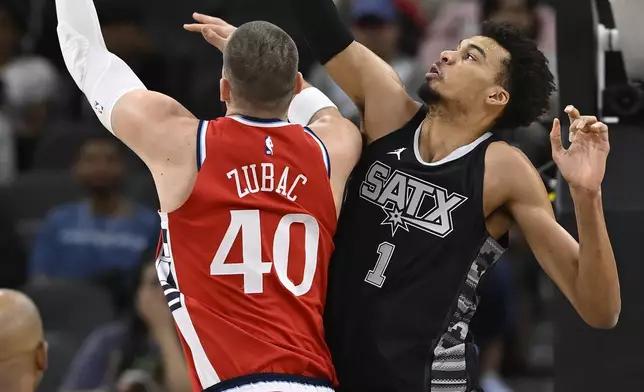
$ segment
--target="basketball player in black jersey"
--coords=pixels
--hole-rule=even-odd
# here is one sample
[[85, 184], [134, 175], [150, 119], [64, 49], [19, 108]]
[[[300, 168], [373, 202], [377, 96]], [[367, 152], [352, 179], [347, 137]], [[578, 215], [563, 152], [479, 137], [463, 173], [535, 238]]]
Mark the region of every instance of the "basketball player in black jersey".
[[332, 77], [364, 113], [362, 125], [368, 144], [347, 188], [347, 195], [336, 238], [336, 249], [331, 268], [325, 330], [343, 390], [365, 392], [479, 391], [475, 348], [467, 328], [478, 304], [475, 290], [481, 278], [505, 250], [507, 230], [514, 222], [522, 231], [538, 261], [587, 323], [596, 328], [612, 328], [617, 322], [621, 304], [617, 268], [602, 213], [601, 188], [609, 146], [607, 126], [591, 116], [581, 116], [574, 107], [566, 108], [571, 122], [572, 147], [563, 149], [559, 121], [555, 120], [551, 135], [554, 159], [572, 191], [580, 238], [579, 244], [556, 222], [544, 185], [529, 161], [517, 150], [498, 140], [490, 131], [530, 124], [546, 110], [554, 84], [545, 58], [534, 43], [509, 26], [486, 24], [481, 35], [463, 40], [457, 48], [445, 51], [427, 74], [427, 80], [419, 92], [427, 106], [416, 103], [406, 93], [392, 69], [363, 46], [355, 42], [339, 20], [332, 0], [291, 0], [306, 39]]
[[481, 35], [463, 40], [457, 49], [446, 51], [428, 73], [420, 92], [425, 106], [411, 100], [393, 70], [375, 55], [356, 42], [340, 22], [332, 0], [293, 0], [305, 37], [332, 77], [363, 111], [362, 127], [368, 143], [347, 187], [346, 204], [340, 218], [325, 315], [326, 334], [343, 392], [464, 392], [479, 391], [476, 348], [467, 329], [478, 303], [476, 289], [479, 281], [505, 251], [509, 226], [514, 223], [521, 229], [540, 264], [587, 323], [595, 328], [612, 328], [617, 322], [621, 303], [617, 271], [602, 212], [601, 187], [609, 147], [607, 126], [591, 116], [581, 116], [575, 108], [568, 107], [572, 145], [567, 150], [562, 147], [559, 120], [555, 120], [551, 135], [554, 159], [572, 191], [580, 237], [579, 245], [556, 221], [543, 184], [532, 164], [519, 151], [498, 140], [491, 130], [529, 124], [545, 111], [554, 85], [546, 60], [533, 43], [507, 26], [486, 24]]

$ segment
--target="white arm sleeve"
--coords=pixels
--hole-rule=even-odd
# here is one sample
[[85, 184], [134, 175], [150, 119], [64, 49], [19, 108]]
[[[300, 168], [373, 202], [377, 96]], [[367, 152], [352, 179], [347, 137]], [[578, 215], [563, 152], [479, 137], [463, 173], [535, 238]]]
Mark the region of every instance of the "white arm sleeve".
[[299, 124], [303, 126], [309, 125], [311, 118], [320, 110], [330, 107], [338, 107], [321, 91], [314, 87], [310, 87], [303, 90], [292, 99], [288, 109], [288, 118], [291, 123]]
[[57, 31], [62, 53], [66, 67], [80, 89], [84, 93], [102, 124], [112, 133], [111, 118], [112, 110], [119, 99], [128, 92], [146, 88], [125, 62], [107, 50], [102, 34], [96, 10], [92, 0], [56, 0], [56, 9], [58, 21]]

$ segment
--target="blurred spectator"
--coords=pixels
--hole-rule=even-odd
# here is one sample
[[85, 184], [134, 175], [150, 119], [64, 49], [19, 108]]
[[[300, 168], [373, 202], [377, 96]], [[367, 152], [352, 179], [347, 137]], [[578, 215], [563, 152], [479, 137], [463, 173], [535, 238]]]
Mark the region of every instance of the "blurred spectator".
[[47, 345], [44, 339], [43, 325], [38, 310], [32, 301], [25, 295], [16, 291], [4, 289], [0, 289], [0, 348], [0, 391], [13, 392], [30, 392], [35, 391], [47, 366]]
[[77, 354], [62, 388], [65, 392], [90, 390], [95, 391], [112, 391], [115, 387], [118, 391], [129, 392], [145, 386], [142, 390], [153, 391], [161, 387], [167, 392], [189, 392], [190, 388], [187, 368], [176, 332], [174, 322], [162, 289], [159, 284], [152, 252], [141, 267], [135, 299], [134, 310], [126, 321], [116, 322], [96, 330], [85, 342]]
[[166, 71], [166, 64], [163, 58], [154, 51], [147, 33], [144, 27], [144, 17], [138, 7], [127, 5], [123, 3], [114, 4], [105, 2], [103, 7], [99, 6], [101, 24], [106, 45], [110, 51], [125, 61], [149, 88], [156, 91], [167, 91], [165, 87], [169, 81]]
[[[44, 58], [32, 56], [27, 56], [21, 53], [20, 43], [25, 33], [25, 19], [10, 2], [2, 1], [0, 5], [0, 80], [4, 86], [4, 107], [9, 116], [16, 139], [17, 159], [18, 170], [22, 171], [30, 169], [33, 161], [33, 154], [41, 129], [49, 117], [58, 83], [58, 75], [56, 69]], [[7, 132], [2, 129], [7, 126], [0, 124], [0, 136]]]
[[106, 133], [89, 138], [81, 149], [75, 169], [78, 178], [87, 191], [88, 199], [60, 206], [51, 211], [46, 219], [36, 240], [30, 262], [31, 277], [72, 278], [88, 279], [112, 274], [116, 271], [132, 271], [138, 266], [143, 251], [156, 244], [158, 237], [158, 217], [153, 211], [130, 200], [121, 194], [120, 189], [124, 174], [123, 152], [117, 139]]
[[[351, 28], [356, 40], [364, 45], [392, 66], [408, 89], [411, 96], [416, 98], [416, 91], [424, 79], [425, 72], [419, 67], [414, 59], [401, 55], [399, 48], [400, 19], [394, 0], [355, 0], [350, 11]], [[333, 81], [326, 72], [323, 67], [318, 65], [311, 72], [309, 82], [322, 91], [337, 105], [341, 113], [355, 122], [359, 122], [360, 116], [357, 109], [351, 100]]]
[[417, 56], [420, 43], [424, 37], [424, 33], [428, 24], [428, 22], [426, 14], [417, 0], [396, 0], [396, 5], [399, 12], [400, 19], [399, 24], [401, 30], [399, 42], [399, 48], [400, 52], [408, 56], [413, 57]]

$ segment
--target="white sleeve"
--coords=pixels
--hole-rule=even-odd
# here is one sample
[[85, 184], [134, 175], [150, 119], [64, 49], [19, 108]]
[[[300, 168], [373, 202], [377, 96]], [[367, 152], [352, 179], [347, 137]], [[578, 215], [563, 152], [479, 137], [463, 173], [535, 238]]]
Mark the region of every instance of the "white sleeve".
[[305, 127], [305, 126], [309, 125], [311, 118], [320, 110], [330, 107], [338, 107], [321, 91], [314, 87], [310, 87], [303, 90], [292, 99], [288, 109], [288, 118], [291, 123], [299, 124]]
[[107, 50], [102, 34], [96, 10], [92, 0], [56, 0], [56, 9], [58, 21], [57, 32], [65, 64], [67, 68], [80, 90], [84, 93], [102, 124], [112, 133], [111, 118], [112, 111], [118, 100], [129, 91], [147, 89], [125, 62]]

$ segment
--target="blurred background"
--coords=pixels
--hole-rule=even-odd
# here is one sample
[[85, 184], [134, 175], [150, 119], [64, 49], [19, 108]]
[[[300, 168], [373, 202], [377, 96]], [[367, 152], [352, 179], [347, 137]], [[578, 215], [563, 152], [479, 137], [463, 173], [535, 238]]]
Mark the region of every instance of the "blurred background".
[[[55, 30], [54, 2], [50, 0], [0, 0], [0, 253], [2, 257], [0, 287], [21, 289], [30, 295], [42, 313], [50, 349], [50, 367], [38, 391], [134, 391], [133, 385], [146, 384], [151, 391], [186, 392], [190, 387], [174, 379], [170, 369], [184, 365], [177, 342], [163, 338], [163, 331], [174, 328], [152, 264], [159, 231], [156, 194], [151, 178], [142, 162], [100, 126], [91, 109], [64, 68]], [[485, 392], [580, 391], [644, 390], [644, 349], [638, 336], [644, 328], [644, 296], [638, 280], [643, 274], [639, 259], [644, 207], [638, 195], [644, 187], [633, 168], [642, 163], [636, 149], [644, 140], [641, 135], [644, 94], [639, 84], [631, 79], [633, 69], [611, 43], [611, 30], [616, 24], [608, 0], [548, 0], [337, 0], [337, 4], [358, 41], [373, 50], [397, 71], [413, 96], [429, 65], [438, 60], [441, 50], [455, 48], [462, 38], [476, 34], [481, 21], [488, 19], [512, 23], [536, 40], [559, 80], [560, 92], [552, 97], [552, 111], [526, 129], [507, 129], [500, 134], [511, 144], [521, 149], [539, 170], [562, 222], [574, 234], [573, 206], [552, 162], [548, 135], [554, 116], [561, 116], [564, 104], [575, 104], [585, 113], [598, 114], [611, 124], [613, 149], [604, 191], [609, 231], [613, 236], [622, 279], [624, 310], [617, 330], [596, 332], [584, 326], [543, 273], [518, 232], [512, 232], [510, 250], [480, 286], [481, 305], [471, 327], [480, 349]], [[190, 22], [193, 11], [219, 16], [236, 25], [258, 18], [277, 23], [294, 36], [301, 49], [301, 70], [307, 79], [333, 99], [344, 115], [357, 121], [357, 109], [311, 57], [284, 0], [186, 0], [182, 1], [96, 0], [107, 47], [130, 65], [148, 88], [173, 96], [200, 118], [209, 119], [225, 114], [218, 93], [222, 56], [198, 36], [182, 31], [182, 23]], [[620, 30], [639, 26], [621, 23]], [[607, 30], [598, 32], [600, 22]]]

